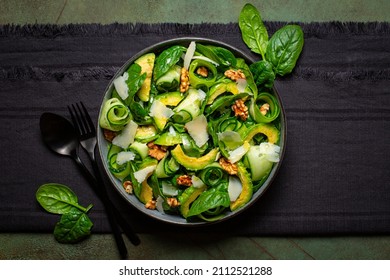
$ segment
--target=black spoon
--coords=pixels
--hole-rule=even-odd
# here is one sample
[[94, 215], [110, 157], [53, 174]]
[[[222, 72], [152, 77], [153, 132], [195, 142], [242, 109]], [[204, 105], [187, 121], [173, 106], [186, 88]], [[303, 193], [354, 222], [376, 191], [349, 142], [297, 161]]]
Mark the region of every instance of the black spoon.
[[[79, 142], [74, 128], [70, 122], [62, 116], [52, 113], [42, 113], [40, 120], [40, 127], [43, 140], [48, 147], [54, 152], [58, 154], [71, 157], [76, 163], [91, 184], [93, 184], [94, 190], [96, 190], [96, 181], [95, 179], [83, 163], [78, 154]], [[121, 231], [116, 221], [112, 205], [108, 205], [109, 203], [108, 199], [102, 199], [108, 215], [109, 220], [116, 242], [120, 254], [123, 259], [127, 258], [127, 249], [121, 234]]]

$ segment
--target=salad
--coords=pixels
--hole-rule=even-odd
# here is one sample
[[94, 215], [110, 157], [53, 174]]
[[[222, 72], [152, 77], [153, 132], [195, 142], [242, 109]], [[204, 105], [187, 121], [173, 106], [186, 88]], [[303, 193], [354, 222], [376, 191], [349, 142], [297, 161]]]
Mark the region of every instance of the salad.
[[134, 195], [149, 209], [183, 216], [186, 220], [199, 219], [210, 221], [219, 219], [225, 215], [226, 211], [234, 211], [244, 206], [268, 176], [275, 162], [279, 161], [279, 149], [280, 122], [278, 118], [280, 110], [276, 97], [270, 92], [263, 92], [259, 94], [251, 72], [244, 59], [236, 57], [227, 49], [219, 46], [207, 45], [192, 41], [187, 48], [180, 45], [171, 46], [158, 54], [148, 53], [136, 59], [123, 74], [114, 80], [114, 88], [110, 97], [103, 105], [99, 123], [109, 143], [107, 159], [110, 171], [120, 181], [130, 194]]
[[[158, 211], [164, 214], [177, 215], [188, 221], [217, 221], [227, 214], [245, 207], [269, 176], [273, 167], [280, 159], [281, 108], [272, 88], [276, 74], [283, 75], [292, 71], [303, 45], [292, 46], [285, 42], [287, 35], [298, 30], [296, 26], [289, 26], [273, 36], [275, 42], [269, 41], [264, 25], [260, 26], [253, 6], [248, 4], [240, 14], [240, 26], [245, 43], [255, 52], [260, 53], [263, 59], [250, 65], [241, 57], [237, 57], [227, 47], [192, 40], [188, 45], [172, 45], [158, 52], [149, 52], [139, 57], [114, 81], [112, 91], [102, 105], [99, 120], [99, 124], [108, 143], [107, 161], [108, 169], [121, 183], [128, 194], [133, 195], [151, 211]], [[281, 53], [278, 45], [289, 48]], [[261, 30], [260, 34], [247, 34]], [[257, 38], [258, 44], [252, 42], [253, 38]], [[254, 24], [258, 28], [248, 28]], [[299, 40], [304, 39], [299, 32]]]

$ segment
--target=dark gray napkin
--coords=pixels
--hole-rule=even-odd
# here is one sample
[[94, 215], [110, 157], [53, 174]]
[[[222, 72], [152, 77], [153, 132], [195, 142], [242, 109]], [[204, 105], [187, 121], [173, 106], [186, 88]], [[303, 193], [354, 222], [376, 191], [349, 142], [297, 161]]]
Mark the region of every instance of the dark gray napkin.
[[[238, 235], [382, 234], [390, 232], [390, 54], [390, 29], [387, 23], [314, 23], [301, 25], [305, 33], [305, 48], [293, 74], [278, 80], [277, 85], [287, 114], [287, 149], [283, 163], [276, 179], [264, 195], [248, 210], [226, 222], [194, 229], [200, 232], [221, 232]], [[251, 53], [242, 41], [237, 24], [201, 24], [193, 25], [173, 24], [151, 25], [112, 24], [108, 25], [65, 25], [0, 26], [0, 121], [1, 125], [0, 148], [1, 177], [0, 182], [0, 232], [17, 232], [51, 231], [59, 217], [45, 212], [35, 201], [35, 192], [41, 184], [52, 182], [68, 185], [75, 191], [82, 205], [95, 204], [89, 215], [94, 223], [94, 232], [108, 232], [109, 227], [102, 205], [80, 173], [71, 159], [55, 155], [45, 147], [40, 137], [39, 116], [47, 111], [69, 116], [65, 105], [81, 101], [85, 103], [95, 121], [103, 94], [108, 83], [120, 66], [133, 55], [149, 45], [171, 38], [187, 36], [200, 36], [219, 40]], [[135, 225], [138, 232], [157, 233], [161, 231], [188, 231], [181, 227], [176, 227], [152, 220], [130, 206], [112, 189], [110, 195], [117, 205]], [[286, 23], [266, 23], [271, 34]]]

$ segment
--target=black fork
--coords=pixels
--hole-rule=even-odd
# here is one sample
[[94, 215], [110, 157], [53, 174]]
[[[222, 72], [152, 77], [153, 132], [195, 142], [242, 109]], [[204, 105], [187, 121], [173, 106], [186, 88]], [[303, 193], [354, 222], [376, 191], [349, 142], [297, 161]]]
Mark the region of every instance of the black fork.
[[86, 108], [81, 101], [80, 104], [76, 103], [68, 107], [71, 118], [77, 132], [81, 146], [83, 147], [88, 154], [92, 164], [96, 180], [93, 183], [97, 193], [104, 205], [108, 215], [109, 221], [119, 248], [122, 252], [126, 250], [124, 242], [121, 235], [120, 229], [117, 223], [119, 223], [122, 229], [131, 242], [135, 245], [140, 244], [140, 240], [130, 224], [125, 219], [109, 199], [107, 191], [105, 186], [95, 157], [95, 150], [97, 145], [96, 130], [93, 122]]

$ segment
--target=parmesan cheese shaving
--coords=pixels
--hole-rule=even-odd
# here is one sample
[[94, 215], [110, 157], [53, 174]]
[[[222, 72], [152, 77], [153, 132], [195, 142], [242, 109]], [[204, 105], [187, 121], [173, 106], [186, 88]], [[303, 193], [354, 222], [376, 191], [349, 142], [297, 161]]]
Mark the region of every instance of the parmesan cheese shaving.
[[198, 90], [198, 99], [202, 102], [204, 101], [207, 96], [207, 95], [203, 90], [199, 89]]
[[209, 139], [209, 135], [207, 131], [207, 120], [206, 118], [203, 114], [198, 116], [193, 120], [185, 124], [185, 127], [192, 138], [194, 139], [195, 143], [198, 147], [202, 147]]
[[157, 100], [154, 100], [150, 109], [149, 114], [152, 118], [153, 117], [160, 119], [167, 119], [171, 117], [174, 113], [173, 113], [172, 109], [171, 109], [167, 107], [161, 102]]
[[158, 211], [163, 214], [165, 214], [163, 207], [163, 204], [164, 200], [161, 196], [157, 196], [159, 197], [156, 200], [156, 207], [157, 211]]
[[219, 66], [219, 63], [218, 63], [213, 60], [208, 58], [209, 57], [201, 56], [193, 56], [193, 59], [197, 59], [202, 60], [209, 62], [213, 64], [217, 67]]
[[194, 175], [193, 174], [191, 178], [192, 186], [195, 188], [200, 188], [204, 186], [205, 185], [203, 181], [198, 177]]
[[248, 152], [250, 148], [250, 144], [249, 143], [245, 141], [243, 145], [240, 146], [234, 150], [229, 152], [229, 158], [228, 158], [231, 163], [233, 163], [237, 162]]
[[113, 144], [120, 147], [124, 149], [127, 149], [129, 145], [133, 143], [134, 141], [135, 136], [137, 128], [138, 128], [138, 124], [131, 120], [125, 127], [120, 134], [115, 137], [112, 141]]
[[248, 84], [246, 79], [243, 79], [241, 78], [237, 80], [237, 88], [239, 93], [241, 93], [245, 92], [246, 88]]
[[118, 93], [118, 94], [122, 99], [123, 100], [127, 99], [128, 95], [128, 86], [126, 82], [128, 75], [128, 73], [123, 74], [125, 75], [119, 77], [115, 79], [113, 83], [115, 88]]
[[228, 192], [229, 196], [231, 202], [235, 201], [238, 198], [242, 191], [242, 184], [238, 177], [233, 176], [229, 176]]
[[177, 196], [178, 194], [178, 188], [169, 183], [165, 181], [163, 181], [162, 184], [162, 193], [167, 196]]
[[135, 154], [133, 152], [129, 151], [122, 151], [117, 154], [116, 163], [119, 165], [121, 165], [129, 161], [131, 161], [135, 159]]
[[191, 42], [185, 54], [184, 59], [183, 67], [188, 70], [189, 68], [189, 66], [195, 52], [196, 46], [196, 45], [195, 41], [191, 41]]
[[142, 169], [137, 171], [133, 174], [135, 178], [140, 184], [155, 170], [156, 166], [157, 165], [150, 165], [152, 166], [148, 166]]
[[265, 155], [268, 161], [269, 160], [271, 162], [279, 162], [280, 158], [279, 154], [280, 152], [280, 147], [277, 145], [269, 143], [264, 142], [260, 144], [259, 148], [259, 152], [261, 155]]

